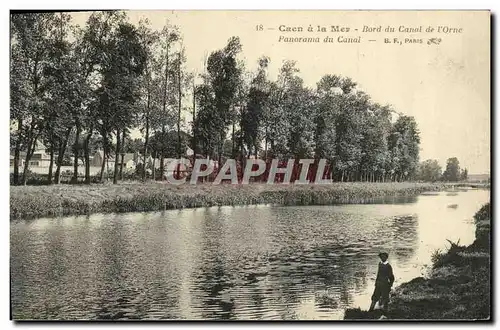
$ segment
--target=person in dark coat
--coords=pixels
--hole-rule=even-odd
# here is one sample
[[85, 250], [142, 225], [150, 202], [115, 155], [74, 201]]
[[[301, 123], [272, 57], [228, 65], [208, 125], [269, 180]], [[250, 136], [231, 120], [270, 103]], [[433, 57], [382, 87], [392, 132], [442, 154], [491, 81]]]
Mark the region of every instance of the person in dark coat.
[[389, 294], [391, 289], [394, 282], [394, 276], [393, 272], [392, 267], [388, 262], [388, 253], [383, 252], [378, 254], [381, 261], [378, 266], [378, 271], [375, 284], [375, 289], [373, 294], [371, 298], [371, 302], [370, 311], [374, 311], [373, 310], [377, 301], [381, 304], [384, 311], [387, 311], [389, 300]]

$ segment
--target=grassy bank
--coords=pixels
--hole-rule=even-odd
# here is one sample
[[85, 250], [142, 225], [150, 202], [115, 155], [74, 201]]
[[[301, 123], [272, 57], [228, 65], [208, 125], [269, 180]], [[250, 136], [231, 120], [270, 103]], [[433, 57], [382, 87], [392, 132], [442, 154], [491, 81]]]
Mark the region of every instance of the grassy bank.
[[187, 184], [178, 186], [161, 183], [146, 183], [130, 182], [117, 185], [93, 185], [11, 186], [10, 193], [10, 219], [25, 219], [66, 215], [74, 215], [98, 213], [111, 213], [145, 211], [158, 211], [170, 209], [217, 206], [222, 205], [273, 204], [288, 205], [324, 205], [340, 203], [365, 203], [376, 198], [396, 196], [406, 196], [418, 194], [427, 191], [435, 191], [443, 189], [443, 184], [417, 183], [337, 183], [326, 185], [271, 185], [261, 184], [239, 185], [191, 185]]
[[[429, 319], [440, 320], [479, 319], [484, 320], [490, 317], [490, 223], [490, 206], [488, 202], [475, 214], [476, 230], [476, 238], [473, 244], [462, 247], [453, 242], [446, 253], [436, 253], [433, 257], [433, 267], [428, 278], [419, 277], [396, 288], [392, 294], [387, 317], [391, 319]], [[378, 310], [372, 313], [358, 309], [347, 309], [345, 315], [345, 319], [371, 319], [380, 317]]]

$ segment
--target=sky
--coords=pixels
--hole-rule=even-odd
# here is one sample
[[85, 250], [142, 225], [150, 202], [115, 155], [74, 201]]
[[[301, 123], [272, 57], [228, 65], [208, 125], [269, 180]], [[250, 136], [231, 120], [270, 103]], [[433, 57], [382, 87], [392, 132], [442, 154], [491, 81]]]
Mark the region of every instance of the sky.
[[[230, 37], [239, 36], [243, 47], [241, 58], [246, 62], [247, 69], [255, 70], [258, 58], [264, 55], [270, 57], [270, 78], [275, 78], [283, 60], [295, 60], [306, 85], [314, 88], [321, 77], [326, 74], [336, 74], [350, 77], [377, 103], [390, 104], [399, 112], [415, 117], [421, 133], [420, 160], [437, 159], [444, 169], [448, 157], [457, 157], [462, 168], [466, 167], [471, 174], [490, 173], [490, 15], [488, 11], [456, 11], [452, 12], [434, 11], [197, 11], [128, 11], [128, 17], [133, 24], [138, 23], [141, 18], [147, 18], [151, 23], [151, 28], [160, 30], [167, 22], [178, 25], [183, 36], [183, 44], [186, 50], [188, 72], [202, 73], [204, 60], [212, 51], [222, 48]], [[289, 43], [279, 42], [279, 37], [320, 37], [321, 41], [327, 36], [334, 38], [361, 36], [361, 43]], [[350, 32], [282, 32], [279, 27], [302, 27], [305, 31], [310, 24], [315, 31], [318, 25], [326, 27], [335, 26], [350, 28]], [[401, 26], [405, 29], [443, 26], [462, 29], [461, 33], [418, 33], [410, 34], [398, 31]], [[383, 38], [395, 38], [423, 39], [424, 43], [385, 44]], [[73, 13], [73, 22], [83, 26], [90, 13]], [[364, 26], [375, 27], [381, 26], [382, 32], [361, 33]], [[441, 38], [439, 45], [427, 45], [426, 40], [431, 37]], [[394, 33], [383, 32], [388, 25], [396, 28]], [[257, 31], [256, 26], [263, 25], [263, 31]]]

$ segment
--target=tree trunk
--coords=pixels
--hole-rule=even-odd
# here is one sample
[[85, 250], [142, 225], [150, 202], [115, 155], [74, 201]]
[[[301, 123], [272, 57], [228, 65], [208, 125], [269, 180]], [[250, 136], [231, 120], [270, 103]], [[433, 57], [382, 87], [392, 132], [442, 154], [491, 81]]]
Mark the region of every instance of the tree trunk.
[[124, 151], [125, 139], [126, 135], [124, 131], [122, 134], [121, 152], [121, 156], [120, 171], [120, 180], [123, 181], [123, 177], [124, 155]]
[[124, 154], [122, 151], [121, 155], [120, 170], [120, 174], [119, 172], [120, 178], [120, 180], [123, 181], [123, 169], [124, 163], [123, 165], [124, 161]]
[[[182, 155], [181, 133], [180, 128], [181, 119], [182, 101], [182, 86], [181, 65], [181, 61], [179, 57], [178, 76], [178, 108], [177, 129], [177, 153], [178, 159], [181, 159]], [[180, 164], [179, 162], [176, 168], [176, 172], [174, 177], [176, 178], [180, 177]]]
[[146, 163], [148, 147], [149, 139], [150, 112], [151, 100], [151, 74], [148, 67], [146, 67], [147, 77], [146, 76], [147, 84], [147, 99], [145, 113], [145, 141], [143, 151], [143, 162], [142, 177], [142, 181], [146, 181]]
[[235, 124], [233, 120], [232, 127], [232, 143], [231, 156], [234, 160], [235, 156]]
[[103, 182], [103, 178], [106, 165], [107, 161], [107, 159], [106, 148], [103, 148], [103, 155], [101, 167], [99, 182]]
[[[108, 133], [104, 127], [108, 127], [107, 122], [106, 120], [101, 128], [101, 132], [100, 133], [103, 139], [103, 154], [101, 168], [99, 181], [103, 183], [104, 175], [104, 171], [109, 172], [109, 169], [108, 156], [110, 153], [109, 143], [108, 138]], [[106, 173], [106, 180], [108, 180], [108, 173]]]
[[149, 140], [149, 117], [146, 121], [146, 130], [144, 147], [143, 152], [143, 165], [142, 180], [145, 181], [146, 179], [146, 164], [148, 148]]
[[92, 125], [85, 139], [84, 147], [85, 167], [85, 184], [90, 184], [91, 180], [90, 175], [90, 154], [89, 145], [92, 134], [93, 129]]
[[29, 168], [29, 163], [34, 152], [35, 147], [37, 142], [38, 136], [36, 136], [34, 140], [30, 143], [28, 145], [28, 150], [26, 156], [25, 163], [23, 171], [23, 175], [22, 184], [25, 185], [26, 185], [27, 181], [27, 172]]
[[179, 56], [178, 77], [178, 108], [177, 129], [177, 153], [178, 159], [180, 159], [182, 155], [181, 146], [181, 135], [180, 126], [181, 120], [182, 98], [182, 86], [181, 79], [182, 81], [181, 70], [181, 65], [180, 54]]
[[14, 155], [14, 166], [13, 181], [14, 185], [18, 185], [19, 181], [19, 166], [20, 152], [20, 148], [18, 144], [16, 142], [16, 145]]
[[17, 131], [18, 137], [17, 137], [15, 149], [14, 154], [14, 167], [13, 180], [15, 185], [19, 185], [19, 162], [20, 158], [21, 140], [20, 135], [21, 137], [22, 123], [22, 119], [18, 117], [18, 126]]
[[117, 141], [115, 151], [115, 163], [113, 177], [113, 184], [117, 184], [118, 174], [119, 166], [120, 148], [121, 144], [120, 131], [121, 130], [117, 129], [117, 135], [116, 133]]
[[76, 126], [76, 132], [75, 141], [73, 146], [74, 160], [74, 164], [73, 177], [71, 181], [71, 182], [76, 184], [78, 181], [78, 170], [79, 150], [79, 141], [81, 130], [80, 124], [77, 121]]
[[218, 157], [217, 172], [213, 172], [216, 174], [218, 174], [218, 170], [221, 168], [222, 164], [222, 158], [224, 143], [225, 139], [225, 135], [221, 133], [220, 140], [221, 141], [219, 150]]
[[[167, 40], [166, 56], [165, 75], [165, 80], [163, 92], [163, 115], [166, 116], [167, 91], [168, 87], [168, 77], [169, 55], [169, 44]], [[160, 181], [163, 181], [164, 171], [164, 142], [166, 130], [165, 123], [165, 121], [162, 126], [161, 146], [161, 150], [160, 157], [161, 155], [160, 164]]]
[[266, 132], [264, 151], [264, 158], [267, 162], [267, 156], [268, 146], [267, 131], [267, 126], [266, 128]]
[[156, 173], [155, 166], [156, 166], [155, 162], [156, 158], [156, 154], [155, 153], [153, 159], [152, 174], [153, 180], [154, 180], [157, 178], [155, 177]]
[[163, 181], [164, 173], [164, 145], [165, 141], [164, 141], [166, 129], [165, 130], [165, 126], [162, 126], [162, 131], [161, 140], [160, 145], [161, 143], [160, 160], [160, 181]]
[[52, 145], [50, 152], [50, 160], [48, 172], [48, 176], [47, 180], [49, 185], [52, 184], [53, 165], [54, 163], [54, 148]]
[[69, 138], [72, 128], [68, 128], [66, 135], [62, 141], [60, 141], [59, 151], [58, 155], [56, 172], [55, 173], [54, 181], [56, 184], [60, 184], [60, 175], [62, 163], [64, 159], [64, 156]]
[[108, 175], [110, 170], [109, 167], [109, 157], [110, 153], [109, 152], [109, 148], [107, 153], [106, 151], [107, 157], [105, 160], [106, 162], [106, 181], [109, 181], [109, 175]]
[[56, 170], [54, 176], [54, 183], [56, 184], [60, 184], [60, 180], [61, 168], [64, 155], [64, 151], [62, 151], [62, 146], [60, 146], [56, 164]]
[[193, 80], [193, 109], [192, 114], [193, 120], [193, 124], [192, 128], [193, 132], [193, 149], [194, 159], [196, 159], [197, 151], [197, 138], [195, 121], [196, 117], [196, 97], [195, 88], [194, 77]]

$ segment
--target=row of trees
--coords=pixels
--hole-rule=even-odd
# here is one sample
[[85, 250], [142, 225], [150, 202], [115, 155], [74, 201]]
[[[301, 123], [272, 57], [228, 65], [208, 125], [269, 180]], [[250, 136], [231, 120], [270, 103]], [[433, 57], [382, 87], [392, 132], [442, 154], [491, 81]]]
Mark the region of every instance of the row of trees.
[[[160, 173], [164, 169], [163, 159], [168, 156], [181, 156], [185, 142], [198, 154], [223, 162], [225, 157], [237, 158], [243, 162], [250, 156], [265, 158], [327, 158], [336, 181], [378, 181], [415, 179], [419, 159], [419, 132], [414, 118], [397, 113], [389, 106], [376, 103], [349, 78], [331, 74], [324, 75], [313, 89], [305, 85], [294, 61], [284, 61], [275, 80], [269, 78], [270, 57], [259, 58], [256, 71], [248, 70], [239, 58], [242, 46], [238, 37], [230, 38], [226, 46], [211, 53], [206, 60], [204, 72], [197, 74], [187, 71], [185, 50], [179, 27], [167, 24], [161, 31], [153, 30], [146, 19], [133, 26], [123, 12], [94, 12], [83, 27], [71, 25], [70, 15], [63, 13], [16, 14], [11, 16], [11, 125], [15, 183], [25, 183], [30, 160], [37, 142], [41, 141], [47, 146], [51, 157], [48, 181], [60, 183], [60, 167], [68, 153], [73, 155], [74, 168], [73, 181], [77, 181], [79, 159], [83, 159], [85, 166], [85, 182], [90, 183], [90, 156], [92, 149], [102, 149], [106, 157], [115, 156], [113, 183], [117, 182], [122, 174], [119, 158], [129, 148], [131, 131], [139, 130], [143, 137], [140, 146], [143, 157], [150, 155], [160, 158]], [[24, 176], [19, 173], [20, 154], [25, 152]], [[193, 120], [188, 124], [182, 120], [188, 112]]]
[[[185, 58], [178, 28], [167, 25], [160, 31], [152, 31], [145, 20], [137, 26], [130, 24], [124, 12], [98, 12], [91, 15], [83, 28], [71, 24], [69, 15], [64, 13], [50, 13], [16, 14], [11, 16], [11, 102], [12, 144], [14, 151], [14, 182], [19, 182], [19, 161], [22, 150], [26, 153], [22, 182], [26, 182], [26, 174], [37, 141], [43, 141], [50, 153], [49, 182], [60, 180], [60, 168], [69, 145], [74, 157], [73, 181], [77, 181], [79, 159], [83, 159], [85, 164], [85, 182], [90, 183], [90, 153], [92, 146], [103, 149], [106, 158], [113, 153], [116, 158], [113, 181], [117, 182], [118, 174], [122, 175], [119, 158], [126, 150], [123, 145], [133, 129], [139, 126], [145, 135], [144, 154], [148, 154], [149, 138], [154, 133], [163, 134], [157, 139], [165, 142], [159, 148], [161, 154], [167, 142], [167, 132], [177, 126], [177, 137], [180, 137], [180, 113], [182, 109], [182, 92], [189, 77], [183, 76]], [[53, 176], [54, 163], [57, 167]], [[104, 170], [104, 161], [101, 176]]]
[[[196, 103], [198, 107], [193, 126], [195, 150], [220, 161], [224, 151], [224, 143], [229, 132], [231, 137], [231, 157], [245, 159], [251, 156], [265, 158], [297, 159], [304, 158], [323, 158], [329, 161], [334, 178], [339, 181], [377, 181], [414, 179], [418, 164], [420, 138], [415, 118], [396, 113], [390, 106], [377, 104], [365, 93], [356, 88], [357, 84], [349, 78], [329, 74], [322, 77], [315, 89], [305, 86], [294, 61], [284, 61], [275, 81], [269, 79], [268, 68], [271, 60], [267, 57], [259, 58], [256, 72], [248, 72], [243, 63], [236, 60], [241, 48], [238, 38], [231, 38], [224, 49], [214, 52], [208, 57], [206, 73], [203, 74], [203, 83], [196, 88]], [[399, 117], [393, 122], [393, 116]]]
[[437, 160], [430, 159], [420, 163], [418, 168], [417, 175], [417, 179], [423, 181], [429, 181], [433, 182], [438, 181], [449, 181], [454, 182], [467, 180], [468, 176], [468, 172], [467, 168], [461, 170], [459, 160], [455, 157], [451, 157], [453, 158], [448, 158], [445, 171], [443, 173], [442, 169]]

